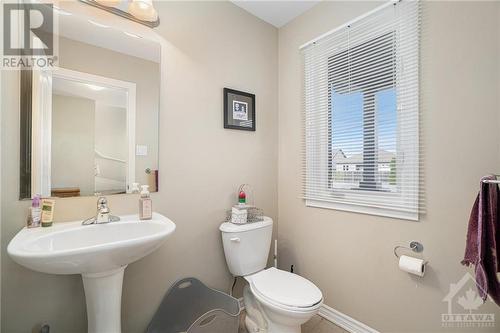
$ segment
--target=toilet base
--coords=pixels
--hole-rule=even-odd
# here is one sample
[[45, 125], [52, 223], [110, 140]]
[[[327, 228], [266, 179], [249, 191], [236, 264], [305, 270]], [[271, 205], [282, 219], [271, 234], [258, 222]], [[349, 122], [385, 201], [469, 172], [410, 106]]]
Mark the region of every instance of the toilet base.
[[243, 298], [246, 312], [245, 325], [248, 333], [261, 332], [267, 332], [268, 324], [268, 320], [264, 316], [261, 309], [259, 304], [251, 292], [249, 287], [245, 285], [243, 292]]
[[282, 325], [275, 323], [269, 323], [268, 329], [267, 333], [301, 333], [301, 326], [288, 326]]
[[310, 313], [299, 315], [291, 315], [287, 316], [283, 311], [276, 311], [270, 308], [265, 304], [260, 303], [253, 294], [248, 286], [245, 286], [243, 292], [243, 298], [247, 315], [245, 321], [246, 330], [250, 333], [301, 333], [301, 325], [312, 317], [317, 311], [317, 310]]

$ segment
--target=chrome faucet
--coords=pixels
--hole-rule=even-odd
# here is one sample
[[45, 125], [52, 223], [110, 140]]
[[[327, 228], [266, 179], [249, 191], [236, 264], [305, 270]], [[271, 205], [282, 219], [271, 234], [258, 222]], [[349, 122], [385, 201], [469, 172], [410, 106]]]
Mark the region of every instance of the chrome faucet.
[[102, 196], [99, 196], [97, 202], [97, 211], [96, 216], [90, 218], [83, 221], [82, 224], [83, 225], [97, 224], [113, 222], [118, 221], [121, 219], [117, 216], [112, 215], [108, 206], [108, 203], [106, 198]]

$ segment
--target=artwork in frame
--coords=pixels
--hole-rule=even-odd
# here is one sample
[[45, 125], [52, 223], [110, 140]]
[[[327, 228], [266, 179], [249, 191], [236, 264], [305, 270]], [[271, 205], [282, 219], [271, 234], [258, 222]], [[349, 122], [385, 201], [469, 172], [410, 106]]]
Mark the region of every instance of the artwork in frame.
[[224, 88], [223, 92], [224, 98], [224, 128], [233, 129], [252, 131], [255, 131], [255, 95], [248, 93], [227, 88]]

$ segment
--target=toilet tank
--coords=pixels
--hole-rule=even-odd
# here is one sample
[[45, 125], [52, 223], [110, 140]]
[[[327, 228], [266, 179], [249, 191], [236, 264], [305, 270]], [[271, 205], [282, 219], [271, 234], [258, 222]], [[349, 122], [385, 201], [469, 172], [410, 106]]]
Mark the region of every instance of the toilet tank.
[[222, 233], [222, 239], [225, 256], [228, 267], [233, 276], [246, 276], [264, 269], [266, 266], [270, 248], [272, 235], [272, 219], [265, 216], [263, 222], [258, 222], [239, 225], [227, 222], [222, 224], [219, 229]]

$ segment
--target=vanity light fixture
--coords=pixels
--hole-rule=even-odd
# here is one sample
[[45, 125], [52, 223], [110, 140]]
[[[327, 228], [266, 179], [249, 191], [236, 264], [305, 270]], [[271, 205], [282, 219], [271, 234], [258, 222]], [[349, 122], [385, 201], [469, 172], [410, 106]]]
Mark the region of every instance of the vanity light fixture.
[[157, 27], [160, 23], [157, 11], [154, 7], [152, 0], [78, 0], [81, 2], [98, 8], [122, 17], [147, 26], [151, 28]]
[[128, 8], [129, 13], [141, 20], [152, 22], [156, 21], [158, 19], [158, 15], [156, 10], [153, 5], [152, 0], [132, 0]]
[[114, 7], [120, 4], [121, 0], [96, 0], [96, 2], [104, 6], [109, 7]]

